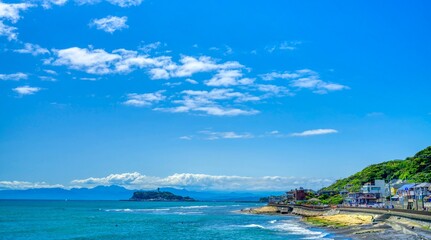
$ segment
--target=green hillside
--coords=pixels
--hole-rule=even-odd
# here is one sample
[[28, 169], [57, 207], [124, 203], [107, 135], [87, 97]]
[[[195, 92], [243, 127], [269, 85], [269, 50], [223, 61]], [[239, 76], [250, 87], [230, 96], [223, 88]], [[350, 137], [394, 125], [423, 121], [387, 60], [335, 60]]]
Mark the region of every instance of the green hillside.
[[333, 184], [323, 189], [324, 190], [333, 190], [338, 191], [343, 190], [345, 186], [350, 185], [349, 191], [359, 191], [360, 187], [365, 183], [375, 179], [386, 179], [384, 180], [399, 179], [406, 180], [409, 182], [431, 182], [431, 145], [415, 154], [413, 157], [409, 157], [404, 160], [394, 160], [372, 165], [367, 167], [361, 171], [349, 177], [338, 180]]

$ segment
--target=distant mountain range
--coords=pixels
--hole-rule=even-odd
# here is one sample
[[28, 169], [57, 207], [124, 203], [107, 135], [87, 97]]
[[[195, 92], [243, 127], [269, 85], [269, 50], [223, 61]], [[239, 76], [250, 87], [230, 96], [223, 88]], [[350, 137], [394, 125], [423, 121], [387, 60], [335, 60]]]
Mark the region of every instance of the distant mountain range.
[[[120, 186], [111, 185], [113, 186], [99, 186], [92, 188], [73, 188], [69, 190], [61, 188], [39, 188], [23, 190], [0, 190], [0, 199], [21, 199], [44, 200], [127, 200], [131, 198], [136, 190], [129, 190]], [[255, 192], [251, 193], [247, 192], [236, 192], [200, 191], [189, 191], [185, 189], [167, 188], [162, 188], [159, 190], [169, 192], [186, 198], [187, 196], [200, 201], [258, 201], [261, 197], [265, 197], [271, 195], [279, 195], [283, 192]]]

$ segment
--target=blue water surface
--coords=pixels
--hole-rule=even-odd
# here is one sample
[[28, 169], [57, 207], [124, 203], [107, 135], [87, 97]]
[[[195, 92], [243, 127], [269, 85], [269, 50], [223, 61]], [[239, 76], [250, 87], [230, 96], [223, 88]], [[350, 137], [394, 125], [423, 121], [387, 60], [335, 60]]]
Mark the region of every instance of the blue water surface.
[[329, 233], [322, 229], [311, 227], [303, 223], [295, 216], [254, 215], [237, 213], [240, 209], [259, 206], [259, 204], [247, 203], [217, 202], [138, 202], [116, 201], [0, 201], [0, 239], [121, 239], [152, 239], [159, 240], [176, 239], [233, 239], [238, 240], [253, 239], [345, 239]]

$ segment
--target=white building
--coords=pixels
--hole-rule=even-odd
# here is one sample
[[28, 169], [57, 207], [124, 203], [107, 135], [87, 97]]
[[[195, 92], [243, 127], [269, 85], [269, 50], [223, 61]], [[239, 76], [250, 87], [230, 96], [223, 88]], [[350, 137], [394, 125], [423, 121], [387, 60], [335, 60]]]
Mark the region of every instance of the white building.
[[361, 189], [362, 193], [368, 193], [379, 194], [379, 196], [386, 196], [385, 181], [383, 180], [374, 180], [374, 182], [364, 184]]

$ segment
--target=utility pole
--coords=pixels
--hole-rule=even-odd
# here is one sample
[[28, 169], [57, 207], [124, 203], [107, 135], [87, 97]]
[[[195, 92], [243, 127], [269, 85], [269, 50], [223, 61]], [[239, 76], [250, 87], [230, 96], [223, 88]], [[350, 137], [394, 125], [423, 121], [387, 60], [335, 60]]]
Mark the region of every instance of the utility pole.
[[390, 195], [392, 195], [391, 191], [392, 193], [391, 188], [391, 179], [388, 184], [389, 188], [389, 194], [390, 204], [390, 208], [392, 208], [392, 196]]

